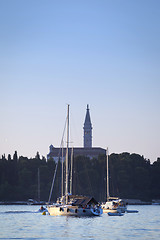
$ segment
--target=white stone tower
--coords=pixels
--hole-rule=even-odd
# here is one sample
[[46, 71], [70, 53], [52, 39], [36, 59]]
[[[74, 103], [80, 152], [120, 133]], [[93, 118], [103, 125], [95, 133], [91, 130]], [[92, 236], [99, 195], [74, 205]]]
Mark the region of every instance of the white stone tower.
[[84, 148], [92, 148], [92, 126], [90, 116], [89, 110], [89, 106], [87, 103], [87, 107], [85, 120], [83, 130], [84, 128]]

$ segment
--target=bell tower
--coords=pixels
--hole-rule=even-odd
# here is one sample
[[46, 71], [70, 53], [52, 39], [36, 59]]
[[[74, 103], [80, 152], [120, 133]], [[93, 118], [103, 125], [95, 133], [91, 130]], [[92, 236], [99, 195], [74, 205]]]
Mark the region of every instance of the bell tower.
[[84, 128], [84, 148], [92, 148], [92, 126], [90, 116], [89, 110], [89, 106], [87, 103], [86, 115], [83, 130]]

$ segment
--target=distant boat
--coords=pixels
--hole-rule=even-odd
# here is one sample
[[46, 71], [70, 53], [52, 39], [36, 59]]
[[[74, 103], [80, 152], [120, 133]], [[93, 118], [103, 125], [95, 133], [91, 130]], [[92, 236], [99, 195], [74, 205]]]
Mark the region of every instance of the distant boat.
[[32, 199], [28, 199], [27, 204], [30, 205], [44, 205], [47, 204], [43, 201], [39, 201]]
[[121, 213], [119, 212], [124, 213], [127, 209], [127, 207], [126, 202], [121, 199], [120, 199], [116, 197], [110, 197], [109, 190], [109, 175], [108, 158], [108, 147], [106, 152], [107, 152], [106, 156], [107, 162], [107, 201], [105, 203], [101, 204], [102, 210], [103, 208], [103, 213], [118, 213], [116, 212]]
[[37, 200], [33, 199], [28, 199], [27, 204], [30, 205], [45, 205], [46, 203], [45, 202], [40, 200], [40, 170], [38, 167], [38, 180], [37, 184], [38, 182], [37, 186], [38, 190], [37, 188], [38, 197], [37, 195]]
[[153, 202], [152, 205], [160, 205], [160, 203], [158, 202]]
[[[48, 212], [51, 215], [56, 216], [60, 215], [61, 216], [79, 216], [77, 217], [84, 216], [100, 216], [103, 212], [100, 205], [98, 205], [98, 202], [92, 197], [81, 196], [73, 195], [72, 196], [71, 191], [71, 189], [69, 194], [68, 192], [68, 160], [69, 138], [69, 106], [68, 104], [67, 117], [67, 138], [66, 157], [66, 172], [65, 191], [65, 195], [64, 195], [58, 199], [56, 204], [49, 206], [47, 206]], [[70, 181], [70, 185], [71, 187], [71, 183]]]

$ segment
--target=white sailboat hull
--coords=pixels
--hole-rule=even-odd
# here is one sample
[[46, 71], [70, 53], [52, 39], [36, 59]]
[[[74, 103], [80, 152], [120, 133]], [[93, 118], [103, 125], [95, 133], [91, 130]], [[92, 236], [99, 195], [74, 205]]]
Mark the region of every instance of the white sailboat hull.
[[66, 205], [62, 205], [60, 206], [48, 206], [47, 208], [50, 215], [55, 216], [79, 216], [77, 217], [84, 216], [100, 216], [103, 212], [104, 211], [100, 208], [83, 208], [76, 206]]
[[119, 212], [124, 213], [126, 210], [126, 208], [120, 208], [114, 209], [102, 208], [104, 214], [105, 213], [110, 213], [108, 212], [115, 213]]
[[113, 213], [117, 213], [118, 212], [117, 209], [107, 209], [103, 208], [103, 213], [109, 213], [109, 212]]

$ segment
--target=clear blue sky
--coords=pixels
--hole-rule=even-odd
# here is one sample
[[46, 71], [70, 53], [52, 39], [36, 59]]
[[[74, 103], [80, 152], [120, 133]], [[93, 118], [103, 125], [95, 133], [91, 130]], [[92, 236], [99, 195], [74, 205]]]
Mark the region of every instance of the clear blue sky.
[[109, 147], [109, 152], [119, 153], [124, 152], [137, 153], [154, 162], [160, 155], [160, 0], [78, 0], [0, 0], [0, 109], [1, 113], [0, 122], [0, 155], [5, 153], [7, 158], [9, 152], [12, 156], [16, 149], [19, 156], [35, 157], [37, 151], [46, 157], [50, 143], [59, 148], [67, 110], [67, 103], [70, 103], [71, 119], [71, 140], [74, 146], [83, 146], [83, 127], [86, 111], [86, 105], [89, 104], [93, 130], [93, 147]]

